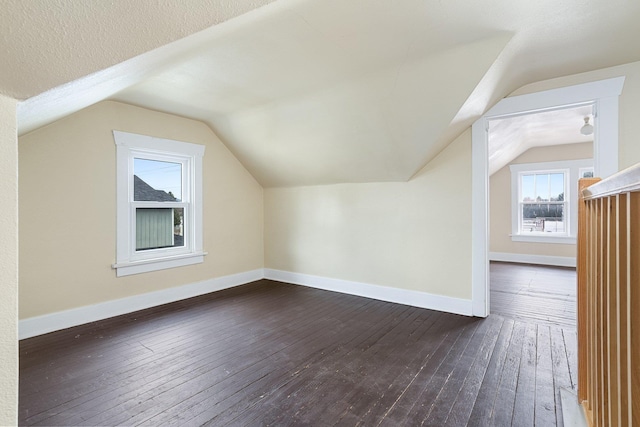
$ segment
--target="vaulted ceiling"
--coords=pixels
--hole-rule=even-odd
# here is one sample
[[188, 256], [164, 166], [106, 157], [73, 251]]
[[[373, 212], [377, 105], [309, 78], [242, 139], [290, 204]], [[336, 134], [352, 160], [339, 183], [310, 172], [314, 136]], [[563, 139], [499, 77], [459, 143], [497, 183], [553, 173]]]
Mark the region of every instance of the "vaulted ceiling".
[[73, 0], [7, 0], [0, 18], [0, 45], [5, 56], [0, 74], [0, 93], [22, 100], [18, 108], [19, 132], [25, 133], [107, 98], [205, 121], [264, 187], [359, 182], [408, 180], [495, 102], [522, 85], [536, 81], [640, 60], [640, 2], [589, 0], [515, 2], [511, 0], [479, 1], [400, 0], [256, 0], [231, 2], [224, 0], [165, 0], [157, 3], [116, 0], [109, 2], [81, 2]]

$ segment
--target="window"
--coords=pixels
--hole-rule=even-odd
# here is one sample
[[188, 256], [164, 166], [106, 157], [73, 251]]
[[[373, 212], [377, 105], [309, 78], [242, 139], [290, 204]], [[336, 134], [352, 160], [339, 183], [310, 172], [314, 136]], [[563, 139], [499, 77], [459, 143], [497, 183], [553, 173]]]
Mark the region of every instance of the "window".
[[552, 233], [558, 235], [567, 235], [565, 212], [567, 211], [567, 202], [564, 197], [566, 190], [566, 182], [569, 173], [568, 169], [559, 171], [539, 172], [519, 172], [519, 196], [518, 200], [519, 234]]
[[117, 231], [116, 262], [113, 266], [117, 272], [117, 276], [122, 276], [193, 264], [202, 262], [205, 254], [202, 249], [202, 158], [205, 146], [122, 132], [114, 130], [114, 138], [117, 148]]
[[574, 208], [577, 204], [577, 180], [593, 168], [592, 159], [557, 162], [550, 162], [531, 164], [515, 164], [510, 166], [512, 178], [512, 240], [521, 242], [562, 243], [569, 244], [574, 243], [577, 229], [577, 212]]
[[579, 168], [579, 179], [582, 178], [593, 178], [594, 176], [594, 168], [592, 167], [587, 167], [583, 168]]

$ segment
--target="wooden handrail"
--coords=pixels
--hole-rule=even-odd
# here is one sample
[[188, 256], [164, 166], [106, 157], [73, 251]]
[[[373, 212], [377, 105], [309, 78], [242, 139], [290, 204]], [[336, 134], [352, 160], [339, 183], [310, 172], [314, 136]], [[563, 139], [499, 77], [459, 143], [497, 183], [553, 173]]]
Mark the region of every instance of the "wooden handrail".
[[591, 200], [597, 198], [605, 197], [624, 193], [640, 191], [640, 163], [635, 165], [621, 171], [587, 188], [582, 189], [582, 195], [585, 200]]
[[591, 426], [640, 426], [640, 163], [601, 181], [597, 178], [579, 180], [579, 194], [577, 254], [578, 292], [578, 395]]

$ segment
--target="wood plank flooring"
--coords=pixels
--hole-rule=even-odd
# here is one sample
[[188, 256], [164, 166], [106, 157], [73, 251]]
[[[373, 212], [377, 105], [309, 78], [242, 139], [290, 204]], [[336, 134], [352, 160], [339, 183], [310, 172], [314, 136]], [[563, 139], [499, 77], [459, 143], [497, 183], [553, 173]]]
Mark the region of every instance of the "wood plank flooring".
[[576, 328], [576, 312], [577, 308], [576, 289], [576, 270], [573, 268], [492, 262], [490, 266], [491, 288], [491, 312], [524, 321], [569, 328]]
[[494, 314], [483, 320], [264, 280], [247, 285], [25, 340], [20, 343], [19, 423], [25, 425], [258, 426], [262, 425], [285, 426], [456, 426], [561, 425], [559, 390], [575, 385], [575, 332], [556, 325], [540, 324]]

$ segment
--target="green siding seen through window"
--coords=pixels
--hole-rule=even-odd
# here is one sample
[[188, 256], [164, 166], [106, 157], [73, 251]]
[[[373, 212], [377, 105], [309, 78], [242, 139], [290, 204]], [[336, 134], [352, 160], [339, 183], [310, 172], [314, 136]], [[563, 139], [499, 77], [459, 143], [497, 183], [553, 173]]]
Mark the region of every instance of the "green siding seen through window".
[[136, 208], [136, 250], [140, 250], [153, 249], [173, 246], [173, 209], [169, 208]]

